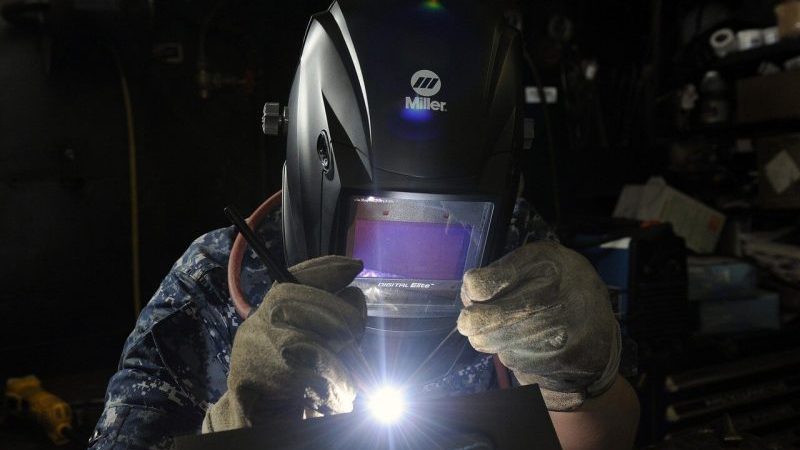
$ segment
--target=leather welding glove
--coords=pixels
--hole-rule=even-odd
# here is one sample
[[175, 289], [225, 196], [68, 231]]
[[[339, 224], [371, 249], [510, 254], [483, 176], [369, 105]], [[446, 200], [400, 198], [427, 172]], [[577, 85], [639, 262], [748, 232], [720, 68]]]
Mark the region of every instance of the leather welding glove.
[[568, 411], [579, 407], [587, 398], [599, 395], [611, 387], [617, 375], [621, 348], [620, 332], [609, 301], [607, 288], [590, 263], [581, 255], [556, 243], [540, 241], [519, 248], [486, 267], [469, 270], [464, 274], [461, 297], [465, 306], [458, 319], [458, 328], [477, 351], [497, 354], [501, 362], [512, 370], [521, 384], [539, 384], [549, 411]]
[[352, 378], [341, 357], [342, 350], [350, 347], [363, 335], [366, 319], [366, 307], [363, 293], [356, 287], [347, 287], [363, 267], [362, 261], [340, 256], [325, 256], [301, 263], [289, 269], [301, 284], [281, 283], [273, 285], [260, 306], [238, 329], [233, 344], [230, 370], [227, 380], [228, 391], [207, 411], [203, 424], [203, 433], [302, 419], [304, 408], [325, 413], [351, 412], [356, 392]]

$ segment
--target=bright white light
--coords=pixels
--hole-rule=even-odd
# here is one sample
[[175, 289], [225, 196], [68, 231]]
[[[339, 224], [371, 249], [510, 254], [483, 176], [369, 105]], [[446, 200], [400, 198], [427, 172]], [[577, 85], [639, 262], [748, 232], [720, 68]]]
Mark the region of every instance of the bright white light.
[[367, 406], [373, 416], [379, 421], [387, 424], [395, 422], [402, 416], [405, 410], [405, 401], [402, 393], [399, 389], [389, 386], [381, 388], [370, 396]]

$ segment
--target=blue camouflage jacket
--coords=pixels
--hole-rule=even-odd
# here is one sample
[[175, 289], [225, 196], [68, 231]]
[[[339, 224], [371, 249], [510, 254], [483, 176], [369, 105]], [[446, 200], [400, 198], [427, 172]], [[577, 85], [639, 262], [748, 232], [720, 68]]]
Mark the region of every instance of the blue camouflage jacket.
[[[138, 318], [135, 328], [125, 342], [117, 371], [110, 380], [107, 390], [104, 411], [89, 442], [90, 450], [129, 449], [169, 449], [175, 436], [199, 433], [206, 410], [225, 393], [233, 340], [241, 321], [229, 296], [226, 272], [229, 254], [235, 234], [233, 227], [213, 231], [196, 239], [172, 268]], [[432, 395], [447, 395], [478, 392], [490, 388], [493, 381], [493, 365], [489, 356], [476, 353], [472, 361], [450, 370], [442, 379], [426, 384], [422, 389]], [[518, 202], [509, 235], [507, 251], [530, 239], [554, 239], [554, 235], [537, 214], [529, 213], [526, 202]], [[271, 280], [253, 252], [247, 252], [242, 265], [242, 288], [250, 301], [260, 301], [269, 289]], [[274, 254], [282, 254], [279, 213], [261, 223], [259, 231]]]

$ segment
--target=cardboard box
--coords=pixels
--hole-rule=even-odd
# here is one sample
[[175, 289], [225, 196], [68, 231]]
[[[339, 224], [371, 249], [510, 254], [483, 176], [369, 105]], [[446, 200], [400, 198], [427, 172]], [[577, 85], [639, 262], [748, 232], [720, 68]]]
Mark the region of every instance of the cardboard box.
[[745, 124], [772, 121], [800, 119], [800, 71], [795, 70], [737, 80], [737, 122]]
[[759, 201], [762, 206], [768, 208], [800, 208], [800, 133], [757, 139], [755, 143], [758, 157], [759, 179]]
[[667, 185], [664, 179], [659, 177], [651, 177], [645, 185], [629, 185], [624, 187], [614, 211], [614, 217], [633, 219], [643, 221], [654, 221], [671, 223], [675, 234], [685, 239], [686, 247], [698, 253], [711, 253], [715, 248], [726, 219], [724, 215], [687, 195]]

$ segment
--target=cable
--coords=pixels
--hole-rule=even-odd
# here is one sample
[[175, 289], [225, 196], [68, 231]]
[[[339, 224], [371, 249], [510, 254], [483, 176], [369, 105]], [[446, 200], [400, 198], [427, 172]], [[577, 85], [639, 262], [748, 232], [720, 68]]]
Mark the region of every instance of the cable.
[[559, 196], [558, 178], [553, 135], [550, 115], [543, 83], [536, 67], [524, 43], [523, 44], [523, 56], [532, 73], [538, 89], [544, 118], [545, 128], [545, 132], [547, 136], [547, 144], [549, 164], [551, 173], [555, 220], [556, 225], [560, 223], [561, 214]]
[[407, 383], [413, 381], [422, 386], [443, 379], [451, 375], [454, 369], [455, 369], [469, 345], [468, 340], [464, 337], [460, 348], [447, 369], [440, 374], [435, 374], [429, 375], [426, 379], [422, 380], [412, 380]]
[[[229, 288], [229, 292], [234, 304], [236, 311], [243, 320], [247, 318], [251, 312], [252, 308], [245, 298], [243, 291], [241, 290], [240, 279], [241, 269], [247, 243], [245, 239], [241, 234], [237, 234], [231, 249], [228, 266], [227, 276]], [[279, 190], [262, 203], [246, 220], [251, 229], [256, 230], [265, 216], [281, 204], [282, 192], [283, 191]]]
[[131, 249], [132, 279], [132, 290], [135, 319], [141, 310], [140, 263], [140, 249], [138, 192], [137, 155], [133, 112], [128, 83], [119, 54], [113, 47], [109, 47], [113, 56], [119, 75], [126, 118], [128, 149], [129, 175], [130, 205]]
[[458, 329], [457, 327], [453, 327], [450, 331], [430, 353], [425, 358], [408, 378], [407, 384], [412, 384], [418, 381], [418, 377], [422, 374], [424, 369], [428, 366], [445, 346], [450, 339], [454, 336], [459, 336]]

